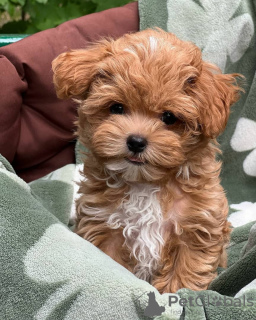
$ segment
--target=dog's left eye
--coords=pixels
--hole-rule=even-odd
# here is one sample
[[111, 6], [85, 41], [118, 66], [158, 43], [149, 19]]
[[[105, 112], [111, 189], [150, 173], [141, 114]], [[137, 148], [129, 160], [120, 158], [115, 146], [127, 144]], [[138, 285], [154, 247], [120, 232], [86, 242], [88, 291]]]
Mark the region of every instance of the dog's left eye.
[[123, 105], [119, 103], [116, 103], [110, 106], [110, 113], [113, 114], [123, 114], [125, 113], [124, 108], [124, 106]]
[[174, 124], [177, 120], [176, 116], [171, 112], [167, 111], [164, 111], [162, 115], [161, 119], [166, 125], [170, 125]]
[[197, 80], [196, 76], [192, 76], [190, 77], [186, 80], [186, 84], [191, 85], [195, 85]]

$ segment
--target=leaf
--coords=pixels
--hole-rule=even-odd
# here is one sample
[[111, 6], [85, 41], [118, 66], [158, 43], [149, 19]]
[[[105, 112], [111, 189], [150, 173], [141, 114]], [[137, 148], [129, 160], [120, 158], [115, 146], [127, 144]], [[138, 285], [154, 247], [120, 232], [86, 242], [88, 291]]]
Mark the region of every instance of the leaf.
[[11, 3], [15, 5], [19, 5], [24, 6], [25, 4], [25, 0], [12, 0]]
[[36, 0], [37, 3], [46, 4], [48, 1], [49, 0]]
[[9, 2], [8, 2], [6, 10], [12, 18], [14, 17], [15, 13], [16, 6]]
[[[47, 0], [28, 0], [31, 4], [42, 3], [40, 4], [45, 4], [49, 1]], [[54, 3], [54, 0], [53, 1]]]
[[[132, 1], [128, 0], [105, 0], [107, 1], [99, 0], [50, 0], [0, 0], [0, 10], [8, 12], [12, 19], [21, 19], [21, 8], [24, 16], [29, 17], [25, 24], [9, 24], [4, 28], [11, 28], [14, 33], [20, 33], [24, 32], [24, 26], [26, 26], [26, 33], [32, 33], [54, 27], [68, 20], [76, 18], [81, 16], [113, 7], [121, 6]], [[15, 25], [17, 25], [17, 29], [13, 30]], [[20, 9], [17, 15], [17, 8], [20, 8]]]
[[34, 28], [34, 29], [39, 30], [43, 30], [54, 27], [68, 20], [76, 18], [89, 13], [94, 12], [96, 8], [96, 4], [91, 1], [83, 2], [75, 0], [71, 1], [52, 0], [52, 1], [45, 4], [37, 3], [39, 2], [28, 3], [26, 7], [26, 11], [30, 17], [30, 24], [28, 27], [27, 32]]
[[0, 6], [6, 7], [5, 6], [7, 5], [8, 1], [9, 0], [0, 0]]
[[28, 26], [28, 22], [26, 21], [12, 21], [3, 25], [1, 29], [1, 33], [6, 34], [22, 34], [26, 33], [26, 30]]
[[134, 1], [128, 0], [97, 0], [93, 0], [93, 2], [97, 4], [97, 11], [102, 11], [110, 8], [122, 6], [128, 3], [133, 2]]

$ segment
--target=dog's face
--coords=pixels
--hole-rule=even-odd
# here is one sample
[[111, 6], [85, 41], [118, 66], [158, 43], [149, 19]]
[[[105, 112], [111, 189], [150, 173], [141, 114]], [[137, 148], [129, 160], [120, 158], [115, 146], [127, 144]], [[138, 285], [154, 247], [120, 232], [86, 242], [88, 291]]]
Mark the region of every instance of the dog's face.
[[202, 61], [200, 50], [192, 43], [181, 41], [172, 34], [159, 30], [147, 30], [135, 34], [127, 35], [117, 40], [105, 40], [87, 50], [79, 50], [63, 53], [53, 61], [54, 81], [58, 96], [62, 98], [72, 97], [78, 99], [80, 104], [79, 110], [78, 131], [81, 140], [93, 153], [100, 163], [108, 170], [120, 173], [126, 181], [151, 181], [164, 179], [170, 171], [178, 171], [181, 166], [192, 161], [194, 156], [199, 156], [200, 151], [211, 139], [216, 137], [225, 127], [229, 114], [230, 105], [235, 102], [238, 96], [239, 88], [236, 84], [235, 75], [222, 75], [216, 67]]

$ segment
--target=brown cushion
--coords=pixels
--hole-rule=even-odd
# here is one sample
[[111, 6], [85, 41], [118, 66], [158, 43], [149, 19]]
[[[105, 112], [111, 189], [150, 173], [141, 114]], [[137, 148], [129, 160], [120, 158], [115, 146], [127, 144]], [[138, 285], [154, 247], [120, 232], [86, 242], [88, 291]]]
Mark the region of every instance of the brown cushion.
[[105, 36], [119, 37], [125, 33], [138, 31], [139, 27], [138, 8], [137, 1], [120, 8], [116, 8], [93, 14], [69, 21], [55, 28], [38, 33], [6, 47], [0, 48], [0, 153], [12, 163], [18, 175], [28, 182], [38, 178], [66, 164], [74, 162], [74, 128], [73, 124], [76, 114], [76, 106], [70, 101], [57, 100], [52, 81], [51, 61], [59, 54], [70, 49], [85, 47], [91, 42]]

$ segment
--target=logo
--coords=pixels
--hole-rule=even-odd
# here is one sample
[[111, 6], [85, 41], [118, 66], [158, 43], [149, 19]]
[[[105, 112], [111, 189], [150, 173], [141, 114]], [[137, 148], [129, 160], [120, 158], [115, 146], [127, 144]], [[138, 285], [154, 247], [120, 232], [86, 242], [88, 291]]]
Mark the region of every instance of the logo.
[[[253, 298], [249, 298], [243, 295], [238, 298], [236, 298], [225, 296], [209, 294], [196, 296], [194, 295], [186, 295], [186, 298], [182, 298], [177, 295], [170, 294], [169, 297], [169, 304], [168, 302], [169, 307], [173, 307], [177, 303], [180, 307], [185, 307], [189, 306], [191, 308], [201, 306], [215, 306], [216, 308], [223, 307], [253, 307], [254, 305]], [[148, 297], [148, 304], [144, 312], [144, 315], [151, 318], [162, 315], [162, 313], [166, 311], [164, 306], [160, 306], [156, 300], [154, 291], [147, 293]], [[167, 312], [171, 312], [176, 315], [181, 315], [182, 309], [171, 308], [173, 309]]]
[[149, 292], [148, 295], [149, 296], [148, 305], [145, 310], [144, 313], [145, 316], [150, 317], [160, 316], [165, 310], [165, 307], [159, 305], [156, 300], [155, 297], [155, 293], [153, 292]]
[[246, 298], [245, 296], [241, 296], [238, 298], [233, 298], [226, 296], [220, 296], [206, 295], [206, 298], [202, 295], [198, 295], [197, 297], [193, 296], [187, 296], [187, 298], [182, 298], [178, 299], [177, 295], [170, 295], [169, 298], [169, 304], [170, 308], [173, 304], [179, 303], [179, 305], [184, 307], [187, 306], [191, 307], [202, 306], [206, 306], [227, 307], [250, 307], [254, 306], [253, 299], [251, 298]]

